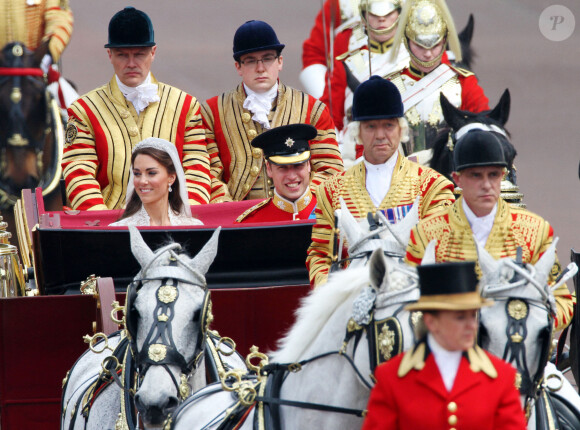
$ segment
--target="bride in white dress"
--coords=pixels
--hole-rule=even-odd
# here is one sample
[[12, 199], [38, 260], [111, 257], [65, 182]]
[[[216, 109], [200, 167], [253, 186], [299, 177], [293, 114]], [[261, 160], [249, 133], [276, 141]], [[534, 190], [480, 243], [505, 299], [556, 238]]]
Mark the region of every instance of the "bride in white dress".
[[200, 225], [204, 223], [192, 216], [189, 203], [185, 176], [177, 150], [175, 145], [163, 139], [152, 137], [139, 142], [133, 150], [131, 162], [131, 172], [127, 189], [126, 208], [119, 220], [110, 226], [164, 226], [187, 225]]

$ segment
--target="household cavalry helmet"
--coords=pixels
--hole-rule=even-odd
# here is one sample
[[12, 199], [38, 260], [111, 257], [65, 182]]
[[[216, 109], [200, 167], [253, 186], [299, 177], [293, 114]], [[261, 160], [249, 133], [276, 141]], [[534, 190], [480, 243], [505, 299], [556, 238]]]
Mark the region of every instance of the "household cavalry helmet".
[[[457, 62], [460, 62], [462, 58], [459, 40], [453, 19], [444, 0], [407, 0], [401, 12], [399, 26], [395, 36], [393, 45], [394, 51], [400, 49], [401, 42], [403, 42], [412, 60], [421, 66], [429, 68], [432, 67], [440, 62], [445, 49], [442, 50], [439, 56], [429, 61], [422, 61], [413, 54], [409, 47], [409, 40], [426, 49], [431, 49], [442, 41], [446, 41], [454, 55]], [[393, 51], [391, 55], [395, 55], [398, 53]]]
[[399, 21], [399, 16], [392, 25], [385, 29], [374, 29], [369, 23], [367, 17], [367, 11], [375, 15], [383, 17], [396, 10], [401, 11], [403, 0], [361, 0], [359, 8], [361, 19], [367, 30], [379, 35], [387, 34], [395, 29]]

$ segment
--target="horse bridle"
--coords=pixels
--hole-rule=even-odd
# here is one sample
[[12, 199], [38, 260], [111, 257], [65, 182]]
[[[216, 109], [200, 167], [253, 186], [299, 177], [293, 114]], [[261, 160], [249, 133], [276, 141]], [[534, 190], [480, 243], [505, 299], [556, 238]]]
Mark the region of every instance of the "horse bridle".
[[[136, 279], [128, 286], [125, 321], [127, 335], [132, 354], [135, 360], [135, 367], [141, 381], [148, 369], [153, 365], [161, 365], [167, 371], [175, 385], [177, 391], [182, 399], [188, 396], [187, 378], [198, 365], [204, 351], [204, 343], [208, 328], [212, 320], [210, 291], [205, 287], [182, 278], [167, 277], [154, 277]], [[200, 287], [204, 290], [203, 304], [194, 314], [193, 321], [200, 326], [201, 330], [197, 339], [193, 356], [188, 361], [179, 351], [174, 342], [171, 324], [174, 316], [175, 304], [179, 296], [177, 281]], [[160, 280], [161, 282], [156, 292], [157, 302], [152, 316], [155, 322], [150, 329], [141, 348], [137, 346], [138, 321], [135, 306], [135, 300], [144, 282]], [[170, 364], [180, 368], [182, 375], [181, 380], [178, 382], [169, 368]], [[177, 267], [177, 260], [172, 258], [168, 267]]]
[[[45, 141], [34, 139], [28, 130], [22, 110], [22, 93], [21, 89], [22, 83], [22, 77], [36, 83], [40, 77], [46, 87], [47, 80], [46, 75], [40, 68], [30, 68], [24, 67], [23, 60], [25, 49], [22, 44], [17, 43], [11, 48], [14, 61], [11, 67], [0, 67], [0, 86], [12, 79], [12, 88], [10, 96], [11, 104], [9, 115], [11, 128], [7, 133], [7, 139], [0, 139], [0, 171], [6, 171], [6, 150], [10, 147], [19, 148], [30, 147], [35, 151], [38, 170], [41, 176], [38, 186], [44, 188], [43, 195], [50, 193], [56, 186], [61, 176], [61, 164], [64, 133], [58, 109], [54, 100], [45, 87], [43, 99], [46, 109], [43, 138], [52, 130], [55, 136], [53, 163], [45, 171], [42, 160]], [[13, 194], [18, 190], [13, 190], [11, 185], [3, 182], [0, 177], [0, 205], [14, 204], [19, 196]]]
[[[551, 350], [551, 341], [554, 329], [553, 323], [554, 313], [546, 294], [534, 276], [525, 271], [520, 263], [507, 260], [506, 264], [514, 270], [516, 281], [510, 282], [508, 286], [494, 288], [487, 285], [484, 289], [484, 293], [491, 289], [494, 293], [502, 292], [523, 286], [526, 282], [532, 284], [540, 293], [542, 297], [542, 303], [547, 311], [548, 325], [540, 334], [538, 340], [542, 346], [539, 361], [540, 365], [535, 373], [531, 376], [527, 361], [527, 354], [525, 342], [528, 334], [526, 325], [530, 310], [530, 306], [537, 306], [533, 303], [538, 300], [524, 299], [516, 297], [505, 297], [505, 312], [508, 320], [505, 330], [507, 341], [501, 358], [509, 363], [513, 363], [518, 372], [518, 388], [521, 394], [526, 395], [526, 403], [536, 400], [540, 393], [539, 389], [543, 381], [544, 369], [544, 364], [548, 361]], [[486, 326], [480, 325], [479, 343], [488, 336]], [[535, 267], [531, 266], [532, 272]], [[486, 293], [486, 297], [491, 296]]]

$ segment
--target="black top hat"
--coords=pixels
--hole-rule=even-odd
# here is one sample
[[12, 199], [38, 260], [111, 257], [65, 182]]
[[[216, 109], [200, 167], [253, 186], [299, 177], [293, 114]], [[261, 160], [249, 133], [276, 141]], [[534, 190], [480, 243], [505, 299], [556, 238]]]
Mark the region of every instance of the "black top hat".
[[404, 109], [400, 93], [396, 86], [391, 82], [379, 76], [370, 76], [370, 79], [360, 84], [355, 91], [353, 98], [352, 113], [354, 121], [360, 121], [380, 119], [397, 118], [404, 116]]
[[493, 132], [478, 130], [471, 130], [459, 139], [455, 145], [453, 152], [453, 156], [455, 171], [460, 171], [467, 168], [475, 167], [494, 166], [507, 167], [507, 163], [505, 160], [503, 148], [499, 139]]
[[309, 140], [314, 139], [317, 135], [317, 130], [314, 126], [305, 124], [291, 124], [270, 129], [259, 135], [252, 140], [251, 145], [257, 148], [261, 148], [264, 153], [264, 157], [271, 162], [281, 165], [296, 164], [302, 163], [310, 159], [310, 149]]
[[484, 306], [492, 305], [493, 301], [483, 299], [477, 289], [478, 282], [475, 270], [475, 262], [451, 262], [417, 266], [420, 284], [420, 298], [416, 303], [406, 306], [405, 309], [410, 310], [432, 311], [441, 310], [465, 310], [478, 309]]
[[108, 42], [104, 48], [148, 47], [155, 46], [153, 25], [147, 14], [132, 7], [127, 7], [116, 13], [109, 22], [108, 33]]
[[274, 30], [270, 25], [265, 22], [256, 20], [248, 21], [238, 28], [234, 36], [233, 49], [233, 56], [236, 61], [239, 61], [242, 55], [263, 50], [276, 50], [279, 54], [286, 45], [280, 43]]

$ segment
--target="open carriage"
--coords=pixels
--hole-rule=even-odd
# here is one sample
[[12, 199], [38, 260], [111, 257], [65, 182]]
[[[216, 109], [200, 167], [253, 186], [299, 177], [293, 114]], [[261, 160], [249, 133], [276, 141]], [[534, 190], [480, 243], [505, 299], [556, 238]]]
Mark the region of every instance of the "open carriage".
[[[27, 189], [17, 207], [18, 232], [23, 266], [30, 275], [25, 293], [34, 297], [0, 298], [0, 328], [2, 339], [0, 357], [0, 405], [1, 427], [8, 429], [58, 429], [62, 381], [74, 361], [87, 347], [81, 337], [98, 331], [111, 332], [117, 328], [109, 317], [113, 300], [124, 302], [127, 285], [140, 268], [129, 249], [129, 231], [123, 227], [106, 227], [117, 219], [120, 211], [70, 212], [46, 212], [40, 189], [35, 194]], [[247, 201], [218, 205], [209, 205], [194, 208], [195, 215], [206, 225], [191, 228], [171, 227], [161, 230], [147, 227], [142, 229], [143, 238], [154, 249], [166, 243], [170, 238], [184, 245], [188, 252], [197, 253], [218, 226], [222, 226], [217, 257], [206, 277], [212, 294], [214, 321], [212, 328], [236, 341], [238, 350], [244, 355], [254, 343], [263, 351], [274, 349], [277, 340], [294, 321], [293, 313], [299, 301], [309, 290], [308, 275], [304, 262], [310, 239], [312, 221], [239, 225], [234, 224], [234, 219], [254, 202]], [[101, 278], [96, 281], [100, 296], [92, 289], [83, 287], [85, 294], [81, 294], [80, 284], [93, 274]]]

